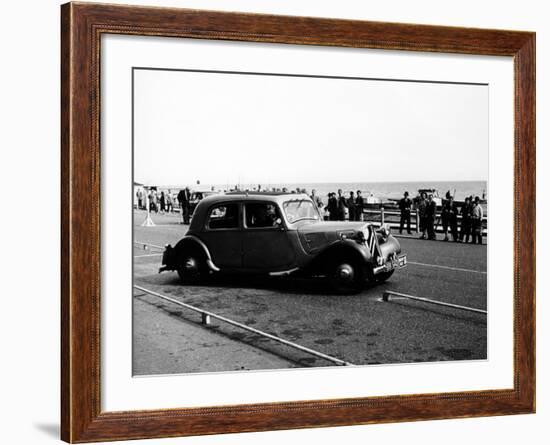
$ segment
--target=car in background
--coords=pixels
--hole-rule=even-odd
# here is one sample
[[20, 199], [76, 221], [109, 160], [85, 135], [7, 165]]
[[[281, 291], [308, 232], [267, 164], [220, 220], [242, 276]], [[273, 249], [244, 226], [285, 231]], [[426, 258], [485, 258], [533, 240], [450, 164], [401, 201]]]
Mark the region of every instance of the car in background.
[[220, 192], [215, 191], [211, 190], [193, 190], [191, 193], [189, 204], [190, 215], [193, 215], [195, 209], [199, 202], [203, 200], [205, 198], [209, 196], [211, 196], [219, 194]]

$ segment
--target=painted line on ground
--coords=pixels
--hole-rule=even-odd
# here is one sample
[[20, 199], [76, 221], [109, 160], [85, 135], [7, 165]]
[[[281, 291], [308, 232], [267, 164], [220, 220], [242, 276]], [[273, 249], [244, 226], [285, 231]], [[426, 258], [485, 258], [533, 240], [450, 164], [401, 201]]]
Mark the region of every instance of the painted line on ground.
[[447, 270], [452, 270], [456, 271], [473, 273], [484, 274], [486, 275], [487, 273], [486, 271], [482, 271], [470, 269], [461, 268], [448, 266], [439, 265], [423, 263], [410, 261], [407, 261], [407, 265], [411, 265], [409, 264], [420, 266], [430, 267], [435, 268], [439, 268]]
[[353, 364], [337, 358], [284, 339], [262, 331], [209, 311], [204, 310], [151, 290], [142, 287], [137, 285], [132, 286], [140, 291], [183, 307], [190, 310], [200, 313], [204, 324], [210, 324], [210, 318], [214, 318], [229, 324], [275, 341], [307, 353], [343, 366], [354, 366]]

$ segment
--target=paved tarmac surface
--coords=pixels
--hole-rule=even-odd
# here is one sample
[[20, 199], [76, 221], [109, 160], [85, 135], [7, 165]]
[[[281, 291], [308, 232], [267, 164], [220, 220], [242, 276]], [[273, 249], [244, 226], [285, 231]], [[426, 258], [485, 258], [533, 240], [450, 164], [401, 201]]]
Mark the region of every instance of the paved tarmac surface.
[[[403, 251], [408, 254], [409, 266], [397, 272], [384, 284], [367, 287], [358, 295], [344, 296], [333, 295], [322, 279], [273, 278], [252, 279], [216, 278], [198, 286], [181, 286], [176, 272], [157, 273], [161, 258], [157, 249], [134, 248], [134, 284], [162, 294], [357, 365], [486, 359], [487, 329], [486, 316], [403, 299], [381, 302], [382, 292], [389, 290], [486, 310], [486, 246], [420, 240], [413, 238], [399, 238]], [[331, 362], [288, 347], [216, 320], [209, 326], [202, 325], [199, 314], [135, 290], [134, 298], [134, 375], [141, 375], [252, 369], [277, 369], [289, 367], [334, 366]], [[135, 214], [134, 240], [161, 246], [167, 243], [175, 244], [185, 233], [187, 226], [181, 225], [177, 215], [153, 215], [156, 227], [140, 227], [145, 214], [138, 210]]]

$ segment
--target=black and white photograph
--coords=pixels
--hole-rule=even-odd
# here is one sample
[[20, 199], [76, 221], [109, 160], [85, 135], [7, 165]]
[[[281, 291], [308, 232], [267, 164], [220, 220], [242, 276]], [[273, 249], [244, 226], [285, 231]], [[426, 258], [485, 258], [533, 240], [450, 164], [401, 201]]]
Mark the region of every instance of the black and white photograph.
[[550, 90], [542, 80], [550, 69], [550, 16], [543, 2], [438, 2], [434, 0], [378, 2], [206, 0], [34, 0], [6, 3], [3, 12], [3, 165], [5, 266], [2, 317], [3, 444], [99, 443], [143, 440], [152, 445], [242, 445], [347, 444], [467, 445], [485, 441], [506, 445], [547, 443], [549, 418], [550, 327], [545, 318], [550, 311], [549, 232], [543, 229], [550, 212], [544, 201], [550, 185], [550, 150], [539, 149], [550, 142]]
[[484, 83], [444, 82], [427, 79], [395, 79], [329, 76], [317, 73], [279, 73], [138, 67], [132, 68], [133, 205], [133, 299], [132, 375], [139, 376], [343, 366], [359, 366], [487, 360], [487, 256], [489, 205], [489, 85]]

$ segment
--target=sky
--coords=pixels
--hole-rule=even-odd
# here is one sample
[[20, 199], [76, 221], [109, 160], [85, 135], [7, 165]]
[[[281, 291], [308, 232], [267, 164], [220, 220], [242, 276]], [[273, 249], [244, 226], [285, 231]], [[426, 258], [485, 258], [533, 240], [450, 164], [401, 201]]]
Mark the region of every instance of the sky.
[[451, 181], [487, 180], [488, 171], [488, 86], [356, 79], [297, 77], [135, 69], [134, 74], [134, 180], [145, 184], [168, 185], [217, 184], [278, 184], [337, 182]]

